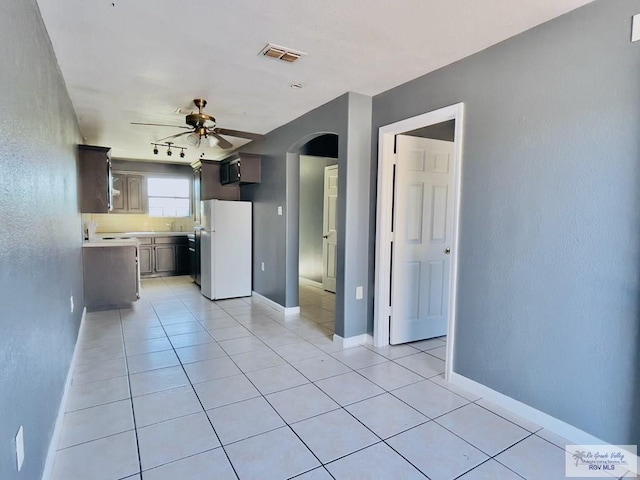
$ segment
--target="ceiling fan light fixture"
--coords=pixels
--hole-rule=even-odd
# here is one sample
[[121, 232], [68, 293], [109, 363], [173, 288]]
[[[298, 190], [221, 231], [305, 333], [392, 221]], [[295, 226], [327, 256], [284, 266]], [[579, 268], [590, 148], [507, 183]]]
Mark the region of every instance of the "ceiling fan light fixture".
[[212, 148], [218, 145], [219, 141], [219, 139], [212, 135], [207, 137], [209, 146], [210, 147]]
[[186, 138], [188, 144], [192, 146], [196, 147], [200, 145], [200, 136], [198, 133], [194, 132], [194, 133], [189, 134]]

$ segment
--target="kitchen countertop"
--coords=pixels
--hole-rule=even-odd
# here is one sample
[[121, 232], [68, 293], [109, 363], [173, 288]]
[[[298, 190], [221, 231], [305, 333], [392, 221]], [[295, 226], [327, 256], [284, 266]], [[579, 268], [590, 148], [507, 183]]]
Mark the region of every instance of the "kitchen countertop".
[[100, 238], [95, 239], [90, 241], [83, 242], [83, 247], [106, 247], [127, 246], [131, 246], [138, 247], [139, 243], [136, 238], [124, 239], [105, 240]]
[[129, 232], [97, 233], [93, 240], [83, 242], [83, 247], [97, 247], [120, 246], [139, 246], [138, 238], [177, 236], [188, 236], [190, 232], [157, 231], [155, 232]]
[[103, 233], [99, 233], [95, 235], [102, 237], [123, 237], [127, 236], [134, 237], [143, 237], [166, 236], [185, 236], [192, 232], [190, 231], [177, 232], [175, 231], [148, 231], [144, 232], [141, 231], [137, 232], [123, 232]]

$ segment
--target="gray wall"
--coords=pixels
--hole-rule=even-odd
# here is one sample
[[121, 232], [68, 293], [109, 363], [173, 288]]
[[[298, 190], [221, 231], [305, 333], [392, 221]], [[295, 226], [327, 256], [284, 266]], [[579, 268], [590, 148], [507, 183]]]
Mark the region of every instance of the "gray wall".
[[[269, 133], [263, 141], [252, 143], [244, 150], [262, 155], [262, 184], [242, 186], [242, 199], [254, 202], [254, 218], [253, 287], [255, 291], [286, 307], [298, 306], [298, 276], [299, 196], [300, 154], [309, 154], [303, 148], [312, 139], [327, 133], [338, 134], [339, 195], [338, 202], [338, 271], [336, 301], [336, 334], [345, 337], [366, 333], [369, 302], [355, 299], [356, 285], [366, 286], [369, 273], [369, 249], [367, 233], [370, 227], [370, 218], [364, 213], [369, 211], [369, 186], [368, 177], [371, 167], [371, 98], [358, 94], [348, 93]], [[284, 206], [284, 216], [277, 216], [277, 205]], [[260, 270], [260, 262], [265, 262], [265, 273]], [[347, 255], [350, 262], [344, 262]]]
[[[346, 158], [348, 95], [346, 94], [267, 134], [265, 140], [247, 145], [243, 150], [249, 153], [259, 153], [262, 157], [262, 178], [260, 184], [241, 186], [241, 199], [253, 201], [253, 290], [286, 307], [298, 306], [298, 236], [299, 158], [300, 150], [312, 139], [327, 133], [338, 134], [338, 157]], [[282, 216], [277, 215], [277, 206], [283, 206], [284, 211]], [[265, 262], [265, 271], [261, 272], [260, 263]], [[288, 205], [294, 210], [289, 213]]]
[[[0, 301], [0, 479], [36, 479], [41, 475], [77, 334], [83, 306], [81, 251], [81, 224], [78, 205], [75, 144], [80, 140], [75, 115], [35, 1], [23, 0], [0, 3], [0, 163]], [[25, 459], [22, 471], [18, 474], [15, 467], [14, 436], [20, 425], [24, 425]], [[75, 312], [70, 314], [70, 295], [74, 296]]]
[[322, 283], [323, 265], [323, 231], [324, 209], [324, 175], [325, 167], [336, 163], [337, 159], [328, 159], [320, 157], [300, 155], [300, 206], [299, 211], [300, 215], [299, 252], [299, 276]]
[[[620, 444], [640, 444], [640, 342], [640, 43], [630, 43], [631, 16], [640, 12], [640, 0], [600, 0], [468, 58], [374, 97], [373, 134], [380, 126], [459, 102], [465, 103], [457, 326], [454, 370], [459, 373], [610, 442]], [[371, 170], [372, 189], [378, 172]]]
[[433, 139], [453, 142], [455, 137], [455, 120], [450, 120], [448, 121], [428, 126], [404, 133], [406, 135], [417, 137]]

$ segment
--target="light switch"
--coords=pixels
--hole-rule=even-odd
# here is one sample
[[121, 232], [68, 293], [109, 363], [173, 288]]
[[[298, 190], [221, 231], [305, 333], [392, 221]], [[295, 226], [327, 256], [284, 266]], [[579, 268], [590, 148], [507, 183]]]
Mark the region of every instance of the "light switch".
[[363, 298], [363, 286], [357, 286], [356, 289], [356, 299], [359, 300]]
[[283, 214], [283, 208], [282, 206], [278, 206], [277, 209], [277, 214], [280, 216], [284, 215]]
[[634, 42], [640, 40], [640, 14], [637, 14], [632, 17], [632, 30], [631, 41]]

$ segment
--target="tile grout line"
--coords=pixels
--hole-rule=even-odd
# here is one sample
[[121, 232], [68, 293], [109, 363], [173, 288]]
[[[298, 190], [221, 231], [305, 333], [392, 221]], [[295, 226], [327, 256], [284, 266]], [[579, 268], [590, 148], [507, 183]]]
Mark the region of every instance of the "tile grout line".
[[[176, 356], [184, 374], [188, 381], [191, 388], [199, 403], [203, 413], [204, 413], [220, 445], [220, 447], [225, 454], [228, 462], [237, 478], [239, 478], [239, 476], [234, 465], [233, 464], [220, 438], [220, 437], [206, 411], [198, 393], [185, 368], [181, 358], [177, 355], [176, 349], [166, 332], [165, 326], [158, 315], [158, 319], [160, 323], [162, 328], [165, 333], [174, 353]], [[201, 323], [199, 319], [194, 316], [199, 324], [205, 328], [205, 330], [212, 338], [215, 341], [209, 331]], [[189, 457], [185, 457], [180, 459], [165, 463], [164, 465], [166, 465]], [[154, 307], [153, 302], [151, 302], [153, 308], [157, 316], [157, 311], [155, 305]], [[181, 299], [180, 298], [180, 302], [191, 312]], [[196, 456], [205, 452], [199, 452], [193, 455]], [[163, 465], [159, 465], [153, 468], [161, 467]], [[177, 418], [182, 418], [181, 416]], [[217, 446], [214, 450], [218, 448]]]
[[[232, 318], [247, 330], [251, 335], [251, 337], [238, 337], [241, 338], [256, 338], [263, 344], [284, 361], [283, 365], [287, 365], [294, 368], [298, 372], [310, 383], [306, 384], [312, 384], [330, 398], [335, 401], [332, 397], [322, 390], [316, 383], [317, 382], [331, 378], [348, 373], [354, 372], [361, 376], [361, 377], [382, 389], [382, 392], [376, 395], [357, 401], [351, 403], [347, 405], [343, 406], [338, 403], [338, 407], [332, 410], [299, 421], [292, 424], [285, 421], [279, 413], [270, 403], [266, 397], [266, 394], [263, 394], [256, 386], [253, 381], [249, 378], [248, 374], [254, 371], [264, 370], [263, 369], [253, 370], [247, 372], [239, 367], [235, 360], [232, 357], [219, 343], [213, 336], [210, 330], [202, 324], [201, 320], [194, 313], [182, 300], [178, 294], [177, 297], [195, 319], [205, 330], [212, 339], [212, 343], [218, 344], [222, 348], [225, 353], [226, 357], [229, 358], [256, 390], [260, 395], [252, 398], [263, 398], [271, 407], [275, 412], [297, 437], [314, 456], [319, 461], [322, 468], [326, 471], [331, 475], [326, 469], [326, 465], [353, 454], [369, 447], [375, 445], [379, 443], [384, 443], [388, 446], [393, 449], [390, 445], [387, 444], [385, 439], [383, 439], [374, 432], [372, 431], [363, 423], [348, 411], [345, 408], [356, 403], [380, 396], [385, 393], [389, 393], [395, 398], [399, 400], [409, 407], [423, 415], [425, 414], [421, 412], [397, 397], [393, 395], [392, 391], [388, 390], [375, 382], [367, 378], [361, 373], [357, 370], [343, 362], [340, 359], [336, 358], [330, 353], [326, 351], [323, 351], [324, 354], [328, 355], [332, 358], [345, 365], [349, 370], [348, 372], [345, 372], [315, 380], [312, 380], [296, 368], [292, 363], [281, 356], [278, 352], [274, 350], [274, 346], [265, 343], [263, 339], [259, 337], [252, 331], [243, 324], [238, 320], [236, 319], [234, 315], [242, 315], [244, 314], [237, 313], [233, 314], [228, 312], [222, 306], [221, 308]], [[379, 441], [371, 445], [362, 448], [355, 451], [332, 460], [324, 465], [320, 460], [310, 448], [304, 442], [296, 433], [291, 426], [292, 425], [318, 416], [323, 414], [338, 410], [339, 409], [343, 409], [352, 417], [363, 426], [373, 434]], [[172, 347], [172, 350], [178, 359], [178, 361], [184, 372], [188, 380], [190, 385], [198, 398], [202, 409], [204, 413], [208, 416], [207, 411], [204, 407], [198, 395], [195, 391], [195, 386], [191, 379], [187, 374], [184, 368], [184, 364], [181, 358], [177, 354], [176, 348], [171, 341], [171, 340], [164, 327], [164, 325], [157, 314], [155, 307], [151, 301], [151, 303], [153, 308], [167, 338], [168, 338], [170, 343]], [[411, 429], [429, 422], [441, 417], [458, 409], [476, 402], [480, 399], [473, 401], [459, 395], [458, 395], [466, 401], [465, 405], [463, 405], [433, 418], [431, 418], [425, 415], [426, 421], [421, 423], [402, 432], [395, 434], [388, 438], [392, 438]], [[399, 364], [394, 361], [396, 359], [391, 359], [382, 355], [378, 354], [374, 351], [372, 352], [383, 357], [385, 362], [392, 362], [399, 366], [417, 374], [422, 379], [411, 383], [398, 388], [393, 390], [397, 390], [401, 388], [433, 378], [435, 375], [431, 377], [426, 377], [403, 366]], [[505, 419], [523, 429], [529, 433], [529, 435], [521, 440], [521, 441], [526, 439], [535, 434], [507, 419]], [[430, 381], [435, 385], [448, 391], [452, 394], [457, 395], [456, 393], [440, 385], [435, 382]], [[300, 336], [296, 334], [300, 337], [300, 341], [308, 343], [313, 344], [309, 339]], [[290, 387], [280, 390], [273, 392], [268, 393], [270, 394], [275, 393], [295, 388], [296, 387]], [[246, 437], [251, 438], [277, 429], [273, 429], [248, 437]], [[284, 325], [279, 324], [288, 330], [295, 334], [295, 330]], [[474, 469], [486, 462], [494, 457], [490, 455], [488, 459], [474, 467]], [[297, 476], [303, 475], [308, 472], [321, 467], [315, 467], [303, 473], [297, 474]], [[478, 448], [473, 445], [452, 432], [452, 433], [473, 447]], [[219, 437], [218, 438], [221, 446], [226, 455], [225, 445], [222, 444]], [[254, 351], [253, 349], [246, 352], [240, 352], [234, 355], [239, 355], [243, 353], [250, 353]], [[408, 355], [412, 355], [419, 352], [427, 353], [425, 350], [416, 350], [416, 352]], [[210, 417], [209, 421], [217, 437], [217, 433], [212, 423]], [[231, 459], [227, 456], [228, 460], [235, 472], [235, 468], [231, 462]], [[491, 413], [493, 413], [502, 418], [500, 415], [485, 408], [487, 410]], [[227, 444], [229, 445], [246, 439], [246, 438]], [[236, 402], [233, 402], [227, 405], [231, 405], [245, 400], [241, 400]], [[366, 368], [377, 365], [377, 364], [361, 367]], [[400, 457], [404, 458], [403, 456], [394, 450]], [[442, 427], [448, 431], [450, 431], [446, 427]], [[495, 455], [498, 455], [507, 449], [504, 450]], [[415, 469], [416, 467], [407, 460], [407, 462], [414, 466]], [[252, 305], [248, 303], [247, 305], [251, 307]], [[438, 358], [432, 355], [430, 357]], [[275, 365], [272, 367], [276, 367], [279, 365]], [[441, 426], [438, 422], [434, 422]], [[127, 373], [129, 377], [129, 374], [127, 369]], [[402, 356], [397, 358], [403, 358]], [[196, 361], [191, 363], [197, 363]], [[483, 408], [481, 405], [477, 405]], [[417, 469], [417, 470], [421, 472], [421, 470]], [[216, 408], [221, 408], [219, 407], [213, 407]], [[133, 396], [131, 396], [132, 401]], [[511, 447], [511, 446], [506, 448], [511, 448]]]
[[139, 473], [142, 477], [142, 469], [140, 449], [139, 443], [138, 432], [136, 421], [135, 409], [133, 403], [133, 394], [131, 386], [131, 380], [129, 370], [128, 358], [126, 354], [126, 345], [124, 337], [124, 331], [122, 323], [122, 313], [120, 309], [118, 309], [118, 313], [120, 329], [122, 337], [122, 347], [125, 354], [125, 364], [128, 388], [129, 390], [129, 397], [131, 408], [131, 412], [133, 423], [135, 440], [136, 442], [136, 448], [138, 460]]

